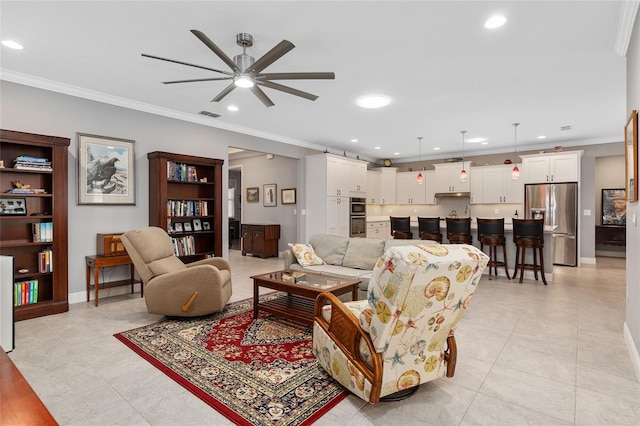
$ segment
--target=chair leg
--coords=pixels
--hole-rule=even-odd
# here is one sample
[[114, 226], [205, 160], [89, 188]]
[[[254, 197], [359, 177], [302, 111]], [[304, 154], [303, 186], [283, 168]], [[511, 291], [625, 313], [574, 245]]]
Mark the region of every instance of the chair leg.
[[446, 377], [452, 377], [454, 376], [457, 359], [457, 346], [455, 336], [451, 335], [447, 337], [447, 349], [444, 355], [446, 363]]
[[538, 249], [540, 252], [540, 268], [541, 272], [542, 280], [545, 285], [547, 285], [545, 274], [544, 266], [543, 249], [542, 247], [538, 248]]
[[525, 264], [526, 254], [526, 249], [525, 247], [521, 247], [521, 251], [520, 268], [520, 274], [519, 283], [522, 283], [523, 281]]
[[506, 248], [506, 244], [503, 244], [502, 249], [503, 247], [503, 256], [505, 272], [507, 279], [511, 279], [508, 268], [507, 259]]
[[538, 267], [539, 269], [537, 258], [537, 252], [538, 252], [537, 248], [534, 248], [532, 249], [533, 253], [533, 268], [534, 276], [535, 280], [538, 280]]

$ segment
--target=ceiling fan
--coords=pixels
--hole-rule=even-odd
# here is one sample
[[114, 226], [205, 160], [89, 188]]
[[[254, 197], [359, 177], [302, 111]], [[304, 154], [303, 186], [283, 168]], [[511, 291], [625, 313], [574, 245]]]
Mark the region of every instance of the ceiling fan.
[[263, 70], [295, 47], [290, 41], [283, 40], [257, 60], [246, 53], [246, 48], [253, 46], [253, 35], [246, 33], [240, 33], [236, 35], [236, 43], [243, 48], [243, 52], [231, 59], [203, 33], [197, 30], [190, 31], [221, 59], [232, 70], [230, 72], [142, 53], [141, 56], [211, 71], [225, 75], [225, 77], [218, 77], [169, 81], [163, 82], [163, 84], [171, 84], [223, 80], [233, 80], [230, 84], [211, 100], [214, 102], [219, 102], [237, 87], [248, 88], [267, 107], [275, 105], [259, 86], [281, 91], [290, 94], [314, 101], [318, 98], [318, 96], [274, 82], [274, 80], [321, 79], [335, 79], [335, 74], [331, 72], [297, 72], [275, 73], [262, 73]]

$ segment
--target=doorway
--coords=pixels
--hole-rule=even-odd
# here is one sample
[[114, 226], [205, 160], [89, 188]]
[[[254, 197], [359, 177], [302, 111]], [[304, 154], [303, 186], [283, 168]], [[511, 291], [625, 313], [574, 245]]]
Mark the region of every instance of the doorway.
[[241, 250], [240, 225], [242, 218], [242, 166], [237, 166], [235, 167], [230, 167], [228, 171], [228, 184], [227, 195], [229, 226], [228, 232], [229, 238], [229, 249], [237, 250]]

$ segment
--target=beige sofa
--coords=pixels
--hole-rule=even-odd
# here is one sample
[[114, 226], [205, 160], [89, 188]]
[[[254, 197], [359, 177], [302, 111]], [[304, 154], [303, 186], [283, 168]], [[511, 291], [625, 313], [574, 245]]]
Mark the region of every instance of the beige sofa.
[[436, 241], [426, 240], [404, 240], [364, 238], [353, 238], [324, 234], [315, 234], [310, 237], [308, 242], [313, 248], [315, 252], [326, 264], [322, 265], [301, 266], [291, 250], [283, 251], [284, 267], [288, 269], [313, 272], [328, 275], [358, 279], [362, 281], [359, 287], [358, 300], [366, 299], [367, 288], [376, 262], [380, 259], [388, 248], [401, 245], [424, 244], [432, 244]]

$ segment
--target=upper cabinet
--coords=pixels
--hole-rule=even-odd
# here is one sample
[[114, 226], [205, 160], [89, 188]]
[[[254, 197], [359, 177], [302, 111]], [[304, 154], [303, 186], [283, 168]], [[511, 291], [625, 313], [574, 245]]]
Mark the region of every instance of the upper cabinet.
[[528, 155], [521, 156], [523, 163], [524, 173], [521, 174], [525, 183], [571, 182], [575, 182], [579, 181], [580, 171], [580, 157], [584, 151], [570, 151], [568, 152]]
[[347, 178], [349, 195], [358, 197], [362, 197], [366, 196], [367, 188], [367, 163], [359, 160], [349, 160], [347, 164], [348, 166]]
[[424, 177], [425, 195], [425, 204], [436, 204], [436, 197], [435, 199], [436, 187], [435, 170], [430, 170], [426, 171], [421, 171]]
[[367, 191], [366, 202], [369, 204], [380, 204], [380, 193], [381, 177], [380, 172], [376, 171], [369, 170], [367, 173], [367, 181], [366, 185]]
[[401, 204], [426, 204], [426, 193], [424, 179], [422, 184], [418, 184], [417, 179], [418, 171], [412, 171], [410, 172], [401, 172], [396, 174], [396, 203]]
[[366, 193], [367, 169], [367, 163], [363, 161], [357, 160], [327, 154], [323, 154], [318, 156], [313, 156], [318, 158], [325, 163], [326, 177], [326, 196], [342, 196], [346, 197], [351, 196], [359, 197], [364, 197]]
[[[451, 163], [435, 164], [436, 188], [436, 193], [466, 192], [470, 192], [470, 178], [465, 182], [460, 181], [460, 173], [463, 167], [463, 162], [457, 162], [455, 163]], [[469, 174], [470, 162], [465, 162], [465, 168]]]
[[[471, 203], [477, 204], [522, 203], [523, 197], [523, 183], [522, 179], [513, 179], [511, 174], [513, 167], [512, 165], [498, 165], [494, 166], [473, 167], [470, 174], [471, 188]], [[524, 166], [520, 167], [522, 175]]]
[[391, 167], [380, 168], [381, 177], [380, 192], [380, 200], [379, 204], [396, 204], [396, 198], [397, 179], [396, 174], [397, 168]]

